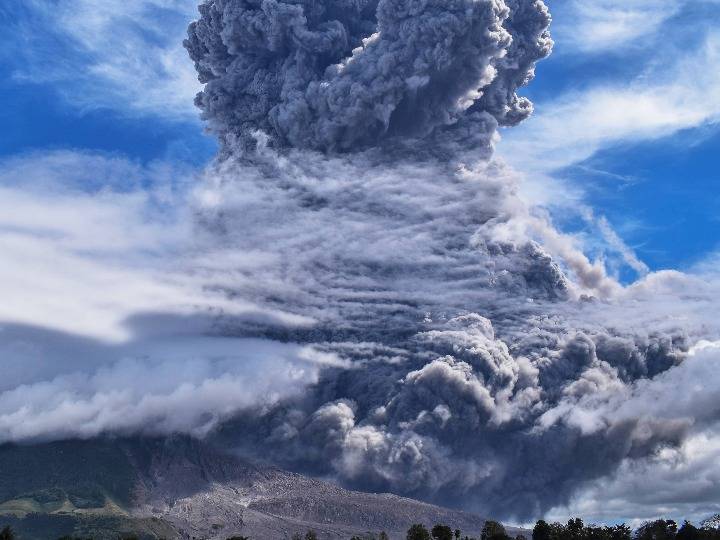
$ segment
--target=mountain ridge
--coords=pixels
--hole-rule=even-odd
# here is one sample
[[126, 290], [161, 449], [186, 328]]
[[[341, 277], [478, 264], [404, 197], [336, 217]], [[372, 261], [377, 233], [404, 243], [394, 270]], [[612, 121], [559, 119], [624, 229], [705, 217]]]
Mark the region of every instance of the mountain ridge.
[[0, 446], [0, 523], [7, 522], [17, 529], [21, 538], [32, 540], [72, 534], [92, 535], [95, 539], [116, 538], [118, 533], [131, 532], [142, 538], [222, 539], [240, 534], [255, 539], [280, 540], [313, 529], [321, 539], [348, 539], [352, 536], [385, 533], [392, 538], [401, 538], [412, 523], [444, 523], [477, 536], [486, 520], [476, 515], [390, 494], [375, 494], [347, 490], [332, 483], [271, 467], [252, 463], [192, 438], [176, 436], [168, 438], [109, 438], [65, 441], [25, 446], [8, 444]]

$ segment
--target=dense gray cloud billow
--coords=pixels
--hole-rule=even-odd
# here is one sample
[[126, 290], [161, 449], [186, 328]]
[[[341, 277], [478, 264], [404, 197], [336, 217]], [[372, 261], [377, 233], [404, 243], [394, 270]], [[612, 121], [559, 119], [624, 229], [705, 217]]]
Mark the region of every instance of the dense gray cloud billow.
[[552, 44], [548, 34], [549, 14], [542, 2], [515, 0], [506, 1], [434, 0], [413, 1], [257, 0], [244, 1], [218, 0], [200, 4], [201, 18], [191, 25], [186, 45], [205, 87], [196, 100], [213, 131], [226, 143], [239, 140], [243, 145], [254, 145], [254, 134], [258, 129], [271, 136], [274, 145], [344, 152], [377, 145], [380, 140], [428, 139], [476, 142], [493, 132], [496, 125], [514, 125], [531, 114], [531, 103], [515, 92], [532, 77], [535, 62], [549, 54]]
[[[137, 244], [118, 247], [116, 253], [87, 235], [103, 221], [53, 231], [49, 224], [37, 231], [23, 221], [25, 215], [10, 217], [1, 237], [10, 266], [28, 257], [15, 256], [18, 235], [31, 236], [38, 261], [37, 268], [52, 266], [42, 258], [48, 249], [47, 229], [60, 239], [51, 244], [82, 277], [108, 273], [97, 283], [97, 300], [88, 301], [86, 318], [106, 334], [120, 320], [125, 342], [79, 341], [70, 331], [88, 324], [82, 310], [48, 304], [44, 291], [30, 288], [23, 311], [0, 308], [0, 318], [12, 324], [3, 356], [26, 366], [0, 387], [0, 441], [90, 437], [105, 432], [191, 432], [255, 459], [335, 480], [353, 488], [388, 491], [454, 505], [503, 518], [529, 519], [568, 503], [582, 487], [670, 449], [678, 450], [718, 422], [720, 411], [711, 406], [714, 385], [697, 386], [695, 398], [671, 407], [699, 374], [716, 379], [716, 371], [697, 368], [702, 358], [717, 358], [717, 347], [697, 352], [698, 341], [720, 339], [715, 313], [720, 290], [717, 283], [677, 272], [650, 273], [629, 287], [610, 277], [601, 261], [589, 261], [572, 237], [559, 232], [541, 209], [529, 207], [517, 194], [517, 175], [491, 156], [498, 126], [511, 126], [526, 118], [533, 108], [517, 91], [532, 79], [535, 62], [550, 54], [549, 13], [541, 0], [206, 0], [185, 44], [205, 86], [196, 101], [224, 148], [179, 205], [182, 224], [164, 237], [157, 223], [146, 223], [167, 195], [162, 188], [151, 201], [108, 188], [100, 194], [128, 207], [121, 215]], [[42, 334], [28, 322], [53, 312], [62, 330], [46, 339], [62, 362], [46, 362], [50, 347], [33, 346], [32, 336]], [[87, 297], [86, 280], [62, 276], [75, 297]], [[121, 290], [110, 285], [118, 274], [127, 276]], [[10, 187], [2, 192], [34, 209]]]

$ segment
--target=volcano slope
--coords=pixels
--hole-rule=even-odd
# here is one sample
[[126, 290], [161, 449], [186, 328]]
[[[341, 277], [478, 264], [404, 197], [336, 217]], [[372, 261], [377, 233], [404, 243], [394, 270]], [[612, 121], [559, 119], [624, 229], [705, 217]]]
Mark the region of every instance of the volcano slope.
[[477, 535], [485, 522], [480, 517], [388, 494], [374, 494], [349, 491], [330, 483], [269, 467], [255, 465], [187, 437], [166, 438], [131, 438], [64, 441], [31, 446], [4, 445], [0, 449], [0, 469], [3, 479], [0, 485], [0, 523], [11, 525], [23, 539], [46, 539], [66, 535], [101, 539], [133, 534], [143, 538], [226, 538], [240, 534], [255, 539], [282, 539], [314, 529], [320, 538], [346, 538], [387, 532], [391, 538], [402, 538], [411, 523], [445, 523]]

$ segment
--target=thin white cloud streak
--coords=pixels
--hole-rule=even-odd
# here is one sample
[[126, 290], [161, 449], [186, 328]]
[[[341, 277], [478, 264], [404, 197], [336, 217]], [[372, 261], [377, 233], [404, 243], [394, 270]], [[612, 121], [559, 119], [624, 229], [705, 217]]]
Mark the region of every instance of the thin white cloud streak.
[[614, 229], [605, 216], [596, 217], [592, 209], [588, 207], [580, 207], [580, 212], [586, 222], [596, 228], [604, 244], [619, 255], [624, 263], [638, 274], [639, 277], [643, 277], [650, 273], [650, 267], [640, 259], [631, 247], [627, 245]]
[[[178, 0], [131, 0], [123, 2], [108, 2], [100, 0], [80, 0], [52, 2], [45, 0], [31, 0], [23, 6], [32, 14], [32, 26], [22, 26], [16, 42], [30, 44], [21, 48], [17, 44], [14, 56], [22, 59], [14, 73], [15, 78], [40, 83], [51, 83], [73, 106], [85, 109], [105, 107], [129, 114], [148, 114], [173, 119], [186, 120], [198, 117], [192, 101], [200, 86], [182, 43], [187, 25], [196, 13], [195, 3]], [[65, 61], [57, 61], [58, 43]]]
[[625, 85], [611, 85], [591, 88], [586, 91], [566, 94], [553, 101], [538, 106], [537, 114], [523, 126], [505, 134], [497, 149], [514, 167], [525, 172], [548, 173], [587, 159], [604, 147], [635, 141], [656, 139], [674, 134], [681, 130], [717, 123], [720, 118], [720, 72], [717, 68], [720, 61], [720, 35], [711, 34], [701, 48], [669, 67], [663, 66], [662, 72], [648, 73]]
[[586, 53], [606, 52], [607, 50], [626, 46], [629, 42], [653, 34], [668, 19], [679, 12], [687, 2], [681, 1], [668, 2], [667, 0], [571, 0], [563, 6], [558, 6], [562, 11], [554, 31], [561, 44]]

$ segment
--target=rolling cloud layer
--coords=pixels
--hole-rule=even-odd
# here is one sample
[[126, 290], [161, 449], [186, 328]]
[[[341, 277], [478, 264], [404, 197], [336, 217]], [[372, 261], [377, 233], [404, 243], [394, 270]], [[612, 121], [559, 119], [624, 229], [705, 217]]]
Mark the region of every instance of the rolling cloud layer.
[[[703, 320], [673, 319], [672, 307], [662, 306], [659, 293], [665, 285], [677, 299], [676, 280], [686, 284], [687, 276], [654, 274], [633, 288], [623, 289], [522, 206], [513, 193], [513, 179], [499, 167], [484, 163], [454, 170], [439, 162], [376, 163], [372, 152], [340, 157], [291, 150], [281, 155], [264, 147], [254, 154], [253, 162], [225, 160], [214, 169], [200, 196], [208, 239], [219, 253], [241, 252], [231, 271], [246, 278], [223, 284], [228, 294], [268, 308], [306, 318], [303, 326], [220, 317], [222, 333], [309, 344], [336, 359], [302, 395], [284, 400], [276, 407], [247, 410], [218, 430], [217, 442], [295, 470], [333, 477], [356, 488], [396, 492], [487, 511], [495, 515], [534, 516], [564, 502], [584, 482], [611, 473], [625, 458], [642, 458], [667, 445], [679, 445], [693, 428], [692, 417], [666, 410], [657, 416], [642, 410], [617, 412], [616, 402], [634, 394], [637, 383], [682, 367], [691, 343], [711, 332]], [[562, 268], [529, 234], [557, 249]], [[631, 318], [633, 322], [619, 328], [616, 321]]]
[[[551, 52], [548, 11], [541, 1], [461, 1], [353, 2], [336, 10], [337, 2], [211, 1], [200, 5], [201, 19], [191, 25], [186, 45], [206, 86], [195, 101], [225, 147], [201, 194], [206, 231], [219, 250], [239, 251], [257, 266], [241, 271], [248, 283], [229, 285], [228, 293], [309, 318], [313, 323], [300, 327], [228, 321], [226, 332], [305, 343], [338, 357], [338, 366], [326, 369], [301, 397], [288, 399], [277, 407], [249, 411], [223, 426], [217, 436], [221, 442], [291, 468], [334, 477], [351, 487], [398, 492], [527, 519], [563, 503], [584, 482], [610, 474], [625, 460], [650, 456], [665, 446], [679, 446], [693, 428], [692, 415], [629, 410], [612, 405], [646, 388], [640, 383], [681, 368], [693, 341], [707, 329], [665, 317], [654, 330], [647, 314], [621, 330], [612, 321], [639, 300], [641, 289], [625, 290], [539, 215], [519, 203], [512, 174], [490, 158], [497, 126], [512, 126], [529, 115], [533, 106], [515, 92], [532, 79], [535, 62]], [[673, 281], [671, 274], [651, 276], [657, 282]]]
[[[92, 341], [78, 341], [71, 333], [77, 319], [49, 304], [42, 289], [25, 296], [25, 312], [0, 312], [7, 324], [4, 357], [35, 366], [35, 372], [16, 372], [0, 389], [0, 441], [23, 441], [116, 432], [185, 432], [207, 436], [242, 453], [300, 471], [330, 477], [355, 488], [385, 490], [466, 507], [503, 518], [529, 519], [565, 503], [586, 483], [612, 474], [629, 461], [649, 459], [667, 448], [678, 448], [720, 417], [712, 399], [718, 347], [698, 341], [719, 339], [714, 313], [720, 293], [715, 282], [675, 272], [652, 273], [624, 288], [555, 228], [541, 210], [527, 207], [517, 195], [516, 175], [491, 156], [497, 128], [517, 124], [533, 109], [516, 91], [532, 79], [535, 63], [550, 53], [549, 13], [541, 0], [208, 0], [200, 6], [200, 19], [191, 25], [186, 46], [205, 86], [196, 101], [224, 148], [173, 216], [159, 218], [167, 187], [161, 180], [149, 201], [127, 188], [105, 188], [86, 207], [119, 200], [130, 243], [109, 252], [89, 232], [104, 222], [90, 219], [61, 232], [10, 216], [1, 236], [11, 264], [24, 260], [12, 250], [31, 235], [43, 269], [48, 238], [63, 238], [67, 264], [98, 276], [97, 266], [111, 270], [86, 308], [100, 335]], [[46, 348], [32, 347], [37, 313], [56, 312], [62, 331], [45, 338]], [[29, 207], [45, 193], [20, 197], [10, 177], [2, 178], [6, 193]], [[124, 290], [154, 292], [127, 296], [110, 285], [117, 274], [125, 276]], [[78, 195], [66, 192], [54, 199], [75, 208]], [[67, 277], [78, 297], [88, 296], [80, 281]], [[26, 179], [26, 164], [4, 164]], [[124, 334], [107, 333], [118, 321], [122, 322]]]

